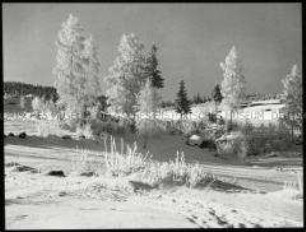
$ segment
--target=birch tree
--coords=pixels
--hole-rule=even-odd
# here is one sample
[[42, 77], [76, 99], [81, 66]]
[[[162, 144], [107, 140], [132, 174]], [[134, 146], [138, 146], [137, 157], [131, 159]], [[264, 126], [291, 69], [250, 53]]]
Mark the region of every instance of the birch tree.
[[116, 113], [126, 114], [128, 116], [135, 116], [137, 103], [137, 97], [139, 93], [141, 88], [144, 84], [146, 79], [145, 70], [145, 56], [144, 45], [140, 41], [136, 35], [132, 34], [124, 34], [121, 39], [118, 49], [119, 55], [115, 60], [113, 66], [109, 70], [109, 74], [105, 80], [107, 84], [107, 90], [106, 94], [108, 98], [109, 109]]
[[156, 118], [156, 115], [158, 108], [159, 103], [161, 98], [160, 97], [157, 88], [153, 87], [153, 86], [150, 79], [148, 79], [145, 85], [141, 90], [138, 97], [138, 105], [139, 113], [143, 116], [150, 118]]
[[58, 33], [58, 38], [56, 42], [57, 50], [56, 61], [56, 65], [53, 71], [56, 77], [55, 86], [59, 95], [59, 104], [65, 107], [65, 113], [69, 118], [74, 117], [80, 119], [84, 119], [87, 107], [92, 105], [97, 94], [100, 90], [99, 77], [99, 68], [100, 66], [95, 45], [94, 45], [92, 36], [86, 36], [84, 29], [80, 24], [78, 18], [70, 14], [66, 21], [62, 25], [61, 29]]
[[297, 65], [293, 65], [293, 66], [290, 72], [282, 81], [283, 87], [284, 87], [282, 97], [285, 103], [285, 105], [284, 109], [286, 113], [285, 121], [291, 124], [292, 128], [295, 126], [299, 128], [300, 129], [302, 129], [303, 111], [302, 104], [303, 106], [303, 98], [302, 81], [302, 77], [301, 73], [300, 73]]
[[234, 45], [225, 59], [225, 63], [221, 62], [220, 65], [223, 71], [223, 76], [224, 78], [221, 84], [221, 92], [223, 97], [222, 104], [228, 108], [230, 112], [230, 121], [232, 124], [232, 116], [233, 110], [236, 110], [239, 106], [245, 95], [245, 78], [242, 74], [242, 66], [240, 58], [235, 47]]
[[148, 79], [145, 85], [141, 90], [138, 96], [138, 116], [136, 119], [136, 124], [138, 131], [139, 135], [143, 136], [144, 140], [144, 144], [143, 147], [146, 148], [147, 146], [148, 140], [151, 135], [153, 135], [157, 134], [159, 130], [159, 126], [157, 121], [156, 119], [156, 115], [158, 110], [158, 106], [161, 99], [157, 88], [153, 86], [150, 79]]

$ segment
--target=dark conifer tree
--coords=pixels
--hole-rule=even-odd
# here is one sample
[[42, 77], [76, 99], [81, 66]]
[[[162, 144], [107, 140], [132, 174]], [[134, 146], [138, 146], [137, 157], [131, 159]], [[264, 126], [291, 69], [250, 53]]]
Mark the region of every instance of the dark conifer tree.
[[220, 86], [218, 83], [214, 88], [212, 94], [212, 99], [218, 104], [220, 104], [223, 98], [221, 91]]
[[158, 49], [156, 45], [154, 44], [153, 44], [148, 58], [147, 59], [147, 74], [149, 77], [150, 78], [152, 87], [157, 88], [163, 88], [164, 86], [164, 79], [161, 75], [161, 71], [158, 68], [159, 63], [158, 62], [157, 55], [157, 51]]
[[182, 119], [182, 116], [187, 114], [191, 112], [190, 101], [188, 100], [187, 93], [185, 86], [185, 83], [183, 79], [179, 84], [180, 85], [179, 90], [178, 94], [177, 92], [176, 107], [176, 112], [180, 114]]
[[193, 103], [195, 104], [199, 104], [203, 102], [203, 100], [198, 92], [193, 98]]

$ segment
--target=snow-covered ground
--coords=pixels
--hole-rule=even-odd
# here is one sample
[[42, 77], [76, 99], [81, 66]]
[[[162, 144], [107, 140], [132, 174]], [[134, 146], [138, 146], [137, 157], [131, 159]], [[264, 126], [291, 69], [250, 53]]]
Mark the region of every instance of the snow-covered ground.
[[[303, 222], [303, 202], [294, 198], [297, 193], [293, 190], [282, 190], [274, 192], [263, 193], [217, 191], [209, 187], [201, 190], [191, 189], [184, 187], [176, 187], [164, 189], [156, 189], [146, 193], [138, 194], [133, 193], [127, 181], [137, 177], [119, 178], [101, 176], [97, 177], [83, 177], [75, 175], [71, 172], [66, 171], [65, 167], [70, 169], [71, 163], [54, 160], [49, 164], [43, 159], [21, 157], [17, 160], [21, 164], [33, 167], [39, 167], [42, 173], [18, 172], [12, 167], [5, 167], [5, 183], [6, 229], [86, 229], [125, 228], [218, 228], [269, 227], [301, 227]], [[64, 170], [67, 177], [54, 177], [44, 174], [49, 170], [56, 167]], [[45, 156], [51, 149], [36, 149], [36, 155]], [[17, 159], [7, 156], [5, 162], [7, 164]]]
[[[296, 180], [296, 172], [278, 172], [271, 163], [269, 167], [262, 167], [260, 163], [256, 163], [258, 167], [244, 166], [229, 159], [224, 159], [214, 156], [214, 152], [186, 145], [183, 137], [176, 135], [165, 135], [150, 140], [147, 147], [158, 161], [174, 160], [177, 150], [183, 151], [188, 163], [199, 162], [206, 172], [212, 173], [222, 180], [227, 181], [234, 179], [234, 183], [257, 191], [230, 192], [217, 186], [219, 190], [214, 189], [211, 185], [204, 189], [191, 189], [183, 187], [158, 188], [146, 193], [140, 194], [130, 191], [132, 186], [127, 186], [128, 180], [139, 180], [139, 176], [135, 175], [127, 176], [128, 179], [112, 178], [101, 175], [97, 177], [82, 177], [75, 174], [74, 158], [79, 157], [82, 148], [90, 154], [95, 155], [104, 150], [103, 144], [87, 140], [82, 141], [70, 140], [64, 140], [59, 137], [52, 137], [44, 138], [37, 136], [37, 120], [31, 117], [25, 120], [21, 117], [7, 117], [4, 124], [5, 133], [13, 132], [17, 134], [24, 130], [30, 136], [25, 139], [13, 138], [5, 138], [5, 164], [13, 162], [39, 169], [40, 173], [22, 172], [16, 171], [15, 167], [5, 167], [5, 189], [6, 229], [82, 229], [129, 228], [194, 228], [291, 227], [303, 227], [303, 200], [295, 198], [298, 194], [297, 190], [291, 189], [282, 189], [283, 181], [292, 182]], [[241, 112], [263, 111], [272, 115], [272, 111], [266, 111], [267, 107], [277, 111], [283, 106], [275, 104], [270, 104], [263, 106], [255, 106], [242, 109]], [[201, 112], [208, 112], [213, 106], [202, 105], [193, 108], [192, 116], [195, 121]], [[57, 177], [45, 175], [48, 170], [63, 170], [67, 177]], [[169, 111], [164, 113], [170, 120], [181, 118], [173, 112]], [[300, 167], [293, 170], [302, 173], [300, 165], [294, 164]], [[60, 134], [71, 134], [66, 131], [56, 131]], [[133, 142], [131, 138], [126, 138], [128, 142]], [[300, 156], [297, 162], [301, 163]]]

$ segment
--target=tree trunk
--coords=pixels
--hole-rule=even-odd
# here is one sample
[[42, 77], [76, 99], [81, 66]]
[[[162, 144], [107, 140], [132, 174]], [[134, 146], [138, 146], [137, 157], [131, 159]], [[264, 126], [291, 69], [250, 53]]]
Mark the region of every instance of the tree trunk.
[[291, 139], [293, 143], [294, 141], [294, 124], [292, 119], [291, 124]]
[[232, 129], [232, 115], [233, 111], [231, 108], [230, 113], [230, 122], [228, 130], [231, 131]]

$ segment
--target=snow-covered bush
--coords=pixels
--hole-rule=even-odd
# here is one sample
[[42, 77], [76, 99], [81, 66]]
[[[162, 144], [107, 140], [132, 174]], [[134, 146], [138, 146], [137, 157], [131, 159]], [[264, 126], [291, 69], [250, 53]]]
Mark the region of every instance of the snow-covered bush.
[[82, 126], [78, 126], [76, 129], [76, 135], [79, 136], [83, 136], [87, 139], [92, 139], [94, 138], [93, 133], [92, 126], [90, 124], [86, 124]]
[[196, 122], [189, 120], [183, 120], [178, 122], [180, 123], [178, 124], [181, 131], [184, 135], [189, 136], [195, 133], [199, 133], [197, 126], [197, 122]]
[[204, 171], [202, 167], [198, 164], [190, 164], [186, 163], [184, 153], [177, 152], [177, 156], [175, 160], [167, 162], [159, 163], [153, 163], [146, 167], [145, 172], [149, 177], [150, 184], [153, 186], [158, 186], [162, 188], [170, 186], [182, 186], [193, 187], [195, 188], [204, 183], [210, 183], [214, 181], [212, 175]]
[[35, 97], [32, 101], [32, 106], [33, 110], [36, 115], [37, 116], [42, 119], [46, 119], [50, 120], [54, 118], [60, 116], [58, 115], [59, 111], [57, 107], [54, 102], [50, 101], [45, 101], [45, 100], [38, 97]]
[[244, 135], [240, 132], [235, 132], [233, 131], [228, 134], [225, 134], [216, 140], [217, 150], [219, 155], [226, 156], [235, 156], [241, 159], [244, 159], [247, 155], [247, 144]]
[[104, 161], [106, 165], [106, 173], [107, 173], [113, 176], [125, 176], [136, 172], [143, 171], [149, 164], [150, 160], [150, 156], [141, 154], [137, 150], [137, 145], [135, 141], [133, 148], [127, 144], [126, 147], [123, 140], [121, 140], [121, 150], [117, 149], [116, 141], [111, 137], [110, 140], [110, 145], [109, 152], [104, 153]]
[[219, 138], [223, 135], [224, 135], [226, 131], [226, 127], [224, 125], [220, 125], [216, 123], [207, 123], [204, 130], [200, 131], [203, 133], [201, 133], [207, 141], [208, 140], [212, 140], [214, 141]]
[[47, 137], [50, 135], [56, 135], [60, 136], [61, 134], [61, 126], [59, 121], [55, 120], [37, 120], [36, 123], [37, 135], [43, 137]]

